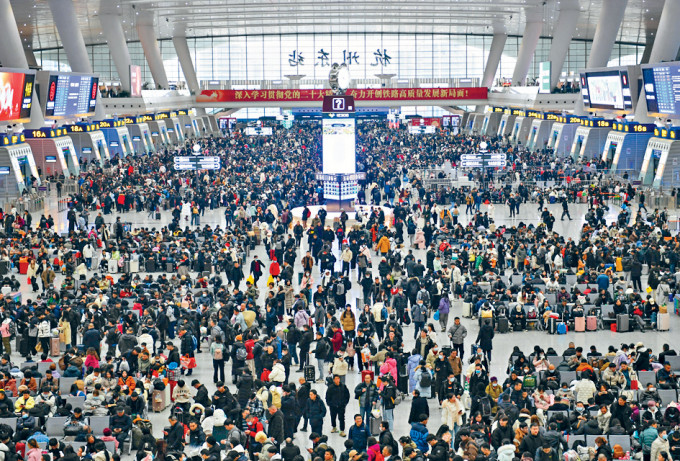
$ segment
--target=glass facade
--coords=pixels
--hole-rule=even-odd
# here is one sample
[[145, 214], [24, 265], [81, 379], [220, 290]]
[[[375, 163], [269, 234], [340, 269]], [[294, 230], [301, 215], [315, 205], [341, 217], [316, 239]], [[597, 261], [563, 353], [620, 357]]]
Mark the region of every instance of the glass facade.
[[[284, 80], [286, 75], [305, 75], [305, 80], [316, 79], [325, 80], [331, 63], [348, 63], [354, 79], [375, 79], [377, 74], [394, 74], [398, 78], [442, 79], [451, 78], [481, 78], [492, 40], [490, 35], [344, 33], [308, 34], [225, 36], [187, 38], [198, 80], [235, 80], [239, 81]], [[106, 44], [88, 46], [94, 72], [100, 74], [103, 81], [118, 81], [118, 76]], [[563, 71], [566, 76], [585, 68], [591, 45], [590, 41], [572, 40]], [[159, 44], [169, 82], [185, 81], [171, 39], [162, 39]], [[645, 45], [616, 43], [612, 52], [610, 65], [639, 64]], [[511, 78], [522, 37], [508, 36], [496, 77]], [[64, 49], [35, 50], [36, 60], [46, 70], [70, 71]], [[140, 42], [128, 42], [132, 63], [141, 66], [143, 82], [153, 82]], [[539, 62], [548, 60], [551, 38], [540, 38], [529, 71], [529, 79], [537, 78]]]

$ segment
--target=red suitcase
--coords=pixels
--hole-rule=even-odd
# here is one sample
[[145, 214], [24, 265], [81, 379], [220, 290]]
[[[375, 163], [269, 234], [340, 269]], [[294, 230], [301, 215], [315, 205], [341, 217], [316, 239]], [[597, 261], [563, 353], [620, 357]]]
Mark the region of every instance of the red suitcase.
[[586, 319], [586, 327], [587, 331], [596, 331], [597, 329], [597, 316], [587, 316]]
[[370, 370], [364, 370], [361, 372], [361, 376], [362, 382], [365, 382], [365, 376], [368, 375], [370, 376], [371, 382], [374, 382], [374, 372]]

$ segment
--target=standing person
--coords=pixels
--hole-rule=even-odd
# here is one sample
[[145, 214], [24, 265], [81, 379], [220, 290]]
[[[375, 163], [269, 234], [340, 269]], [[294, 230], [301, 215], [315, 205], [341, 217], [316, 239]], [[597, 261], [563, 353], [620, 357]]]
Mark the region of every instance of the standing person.
[[646, 213], [648, 211], [645, 206], [645, 200], [646, 198], [643, 191], [641, 190], [638, 191], [639, 203], [639, 207], [638, 211], [640, 211], [643, 209], [644, 209]]
[[458, 351], [458, 355], [462, 361], [464, 355], [464, 340], [467, 335], [467, 330], [465, 326], [461, 324], [460, 317], [455, 317], [454, 321], [454, 325], [449, 329], [449, 336], [451, 340], [453, 348]]
[[364, 375], [364, 380], [355, 388], [354, 393], [355, 398], [359, 401], [360, 415], [363, 419], [367, 420], [370, 416], [373, 405], [379, 398], [379, 391], [376, 385], [372, 381], [372, 376], [368, 373]]
[[303, 332], [300, 340], [298, 344], [299, 350], [299, 361], [300, 365], [298, 371], [299, 372], [303, 372], [305, 366], [309, 364], [309, 359], [310, 347], [312, 342], [314, 338], [313, 333], [309, 325], [305, 324], [303, 327]]
[[324, 373], [323, 371], [326, 359], [333, 351], [332, 346], [327, 338], [324, 338], [321, 332], [317, 331], [316, 336], [316, 347], [314, 352], [317, 362], [317, 366], [319, 373], [319, 379], [317, 379], [317, 382], [323, 382], [324, 377]]
[[[340, 436], [345, 437], [345, 411], [350, 399], [350, 394], [346, 385], [341, 380], [337, 374], [333, 376], [333, 381], [328, 387], [326, 393], [326, 402], [330, 411], [330, 415], [332, 428], [331, 432], [334, 433], [338, 432], [338, 426], [340, 429]], [[338, 425], [336, 425], [336, 417], [338, 421]]]
[[449, 314], [450, 310], [450, 300], [448, 294], [443, 294], [439, 302], [438, 310], [439, 314], [439, 321], [441, 329], [441, 332], [445, 332], [447, 327]]
[[349, 437], [353, 443], [353, 448], [359, 452], [364, 452], [367, 450], [367, 446], [368, 438], [370, 434], [364, 422], [362, 415], [356, 414], [354, 417], [355, 424], [352, 425], [349, 430]]
[[226, 349], [222, 341], [222, 337], [219, 335], [215, 337], [215, 341], [211, 344], [210, 348], [210, 352], [213, 360], [213, 365], [214, 371], [213, 376], [213, 380], [215, 383], [219, 381], [225, 381], [224, 368], [225, 361]]
[[491, 352], [493, 347], [492, 342], [494, 335], [494, 330], [490, 320], [485, 320], [482, 326], [479, 331], [476, 342], [484, 352], [487, 358], [488, 363], [491, 364]]
[[565, 196], [562, 200], [562, 207], [563, 211], [561, 217], [561, 219], [563, 222], [565, 214], [569, 219], [569, 220], [573, 220], [572, 219], [569, 213], [568, 202], [566, 197]]
[[414, 340], [418, 337], [419, 332], [422, 331], [427, 320], [427, 315], [428, 311], [426, 306], [424, 304], [422, 299], [418, 299], [416, 304], [413, 308], [412, 314], [412, 318], [414, 325]]
[[309, 399], [307, 402], [307, 417], [312, 431], [322, 435], [323, 432], [323, 420], [327, 412], [326, 406], [318, 395], [317, 390], [309, 390]]

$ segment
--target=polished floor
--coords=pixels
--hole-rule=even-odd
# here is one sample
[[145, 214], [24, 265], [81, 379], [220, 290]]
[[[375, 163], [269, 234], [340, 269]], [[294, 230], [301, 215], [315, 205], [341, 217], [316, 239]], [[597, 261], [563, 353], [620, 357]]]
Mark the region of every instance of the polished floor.
[[[605, 352], [608, 346], [641, 341], [656, 352], [661, 350], [662, 343], [675, 345], [674, 336], [680, 329], [680, 318], [672, 314], [670, 332], [614, 333], [607, 331], [580, 333], [570, 332], [566, 335], [556, 336], [536, 331], [498, 335], [494, 339], [493, 355], [491, 365], [491, 376], [498, 376], [500, 381], [504, 380], [506, 367], [510, 352], [515, 345], [529, 353], [537, 343], [543, 348], [552, 347], [560, 354], [571, 340], [587, 349], [592, 345]], [[583, 203], [569, 206], [574, 221], [560, 221], [561, 205], [546, 205], [557, 218], [554, 230], [569, 238], [578, 239], [586, 207]], [[520, 222], [538, 224], [540, 217], [536, 204], [523, 204], [519, 218], [509, 218], [507, 206], [495, 206], [493, 216], [497, 225], [511, 226]], [[169, 222], [169, 212], [164, 212], [160, 222], [148, 218], [146, 213], [128, 213], [121, 215], [122, 220], [135, 226], [156, 227], [161, 223]], [[408, 434], [410, 428], [406, 421], [410, 407], [410, 399], [406, 399], [395, 410], [395, 427], [393, 431], [396, 437]], [[200, 360], [207, 357], [205, 353], [198, 359], [198, 367], [194, 374], [200, 380], [213, 392], [211, 360]], [[54, 196], [47, 204], [44, 212], [52, 214], [60, 231], [66, 231], [65, 212], [57, 212], [56, 206], [57, 200]], [[331, 434], [330, 420], [326, 418], [323, 432], [329, 436], [330, 443], [338, 453], [344, 450], [343, 439], [336, 433]], [[430, 420], [428, 426], [430, 432], [435, 432], [440, 424], [440, 412], [437, 401], [432, 399], [430, 403]], [[202, 224], [219, 225], [224, 226], [223, 210], [207, 211], [201, 219]], [[167, 423], [168, 410], [160, 414], [149, 413], [154, 426], [154, 435], [159, 437], [163, 428]], [[469, 329], [465, 348], [466, 354], [477, 336], [478, 326], [477, 321], [462, 319], [463, 324]], [[352, 422], [353, 415], [359, 411], [357, 402], [353, 398], [346, 412], [347, 428]], [[413, 348], [413, 326], [405, 327], [405, 351]], [[307, 433], [298, 432], [295, 442], [303, 448], [312, 447]], [[358, 368], [346, 378], [351, 395], [354, 388], [359, 382]], [[438, 333], [440, 347], [449, 344], [445, 333]], [[348, 299], [360, 296], [359, 286], [355, 283]], [[613, 220], [618, 212], [618, 207], [612, 206], [607, 218]], [[253, 253], [266, 260], [265, 250], [261, 246]], [[325, 384], [314, 384], [313, 387], [325, 396]], [[113, 223], [118, 215], [114, 214], [105, 217], [107, 222]], [[294, 373], [290, 380], [295, 383], [302, 374]], [[416, 256], [424, 258], [424, 250], [415, 250]], [[27, 284], [21, 279], [23, 290], [27, 290]], [[266, 277], [260, 280], [262, 292]], [[34, 223], [40, 218], [40, 213], [36, 213]], [[318, 280], [318, 267], [313, 275]], [[460, 313], [452, 312], [451, 318]], [[26, 292], [24, 299], [32, 294]], [[21, 361], [16, 355], [14, 361]], [[95, 220], [93, 214], [89, 221]], [[249, 267], [249, 260], [244, 267]], [[373, 270], [377, 273], [376, 264]]]

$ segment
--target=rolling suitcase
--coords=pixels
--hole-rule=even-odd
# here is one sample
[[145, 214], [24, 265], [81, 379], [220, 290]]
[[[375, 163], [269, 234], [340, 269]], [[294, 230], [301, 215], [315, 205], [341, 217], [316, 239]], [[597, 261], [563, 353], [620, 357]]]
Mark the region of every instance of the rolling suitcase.
[[507, 317], [499, 317], [497, 321], [498, 328], [498, 332], [502, 334], [510, 332], [509, 331], [509, 321]]
[[51, 337], [50, 340], [50, 355], [54, 357], [59, 356], [60, 356], [60, 341], [59, 337]]
[[174, 264], [170, 262], [166, 262], [166, 272], [174, 272]]
[[374, 373], [372, 370], [363, 370], [361, 373], [361, 382], [365, 382], [365, 376], [368, 375], [370, 376], [371, 380], [371, 382], [374, 382], [375, 378]]
[[549, 318], [548, 321], [548, 333], [551, 334], [556, 334], [557, 330], [557, 319], [553, 318]]
[[598, 329], [597, 320], [597, 316], [587, 316], [586, 319], [586, 330], [589, 331], [595, 331]]
[[616, 324], [617, 332], [628, 332], [629, 330], [629, 318], [628, 314], [618, 314], [616, 318]]
[[303, 372], [304, 378], [306, 381], [311, 383], [316, 381], [315, 376], [315, 371], [316, 371], [315, 367], [311, 365], [308, 365], [304, 367]]
[[670, 328], [670, 314], [668, 313], [658, 313], [657, 316], [657, 330], [660, 331], [668, 331]]
[[380, 434], [381, 432], [381, 425], [383, 420], [382, 417], [377, 417], [377, 418], [373, 415], [371, 413], [370, 418], [370, 429], [371, 435], [376, 436]]
[[129, 261], [129, 267], [130, 273], [138, 273], [139, 271], [139, 261], [137, 260], [133, 260]]
[[21, 356], [25, 357], [29, 355], [29, 346], [28, 339], [23, 337], [19, 340], [18, 347], [18, 349]]
[[466, 318], [471, 318], [472, 316], [472, 305], [471, 303], [463, 302], [462, 305], [462, 316]]
[[584, 317], [575, 317], [574, 320], [574, 331], [579, 332], [585, 332], [586, 330], [586, 318]]
[[130, 274], [130, 261], [125, 261], [123, 267], [123, 272], [126, 274]]
[[118, 261], [116, 260], [109, 260], [107, 264], [108, 272], [114, 274], [118, 272]]
[[152, 412], [158, 413], [163, 411], [166, 407], [165, 398], [165, 392], [158, 390], [154, 390], [152, 394]]
[[147, 273], [154, 272], [155, 272], [155, 261], [153, 260], [147, 260], [145, 263], [145, 270]]

